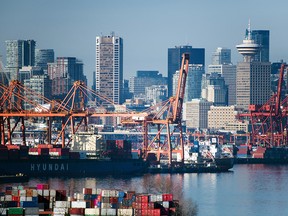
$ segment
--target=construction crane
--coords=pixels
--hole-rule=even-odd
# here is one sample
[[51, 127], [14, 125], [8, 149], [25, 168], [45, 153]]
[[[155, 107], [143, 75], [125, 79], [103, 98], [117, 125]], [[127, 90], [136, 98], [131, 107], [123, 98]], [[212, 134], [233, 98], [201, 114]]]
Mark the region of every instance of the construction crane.
[[239, 114], [239, 118], [250, 118], [250, 122], [252, 126], [251, 136], [250, 141], [252, 145], [256, 145], [263, 144], [267, 147], [272, 147], [287, 146], [287, 129], [288, 101], [288, 96], [282, 100], [282, 92], [284, 72], [287, 66], [286, 64], [282, 64], [280, 70], [277, 91], [264, 105], [249, 105], [249, 113], [245, 113]]

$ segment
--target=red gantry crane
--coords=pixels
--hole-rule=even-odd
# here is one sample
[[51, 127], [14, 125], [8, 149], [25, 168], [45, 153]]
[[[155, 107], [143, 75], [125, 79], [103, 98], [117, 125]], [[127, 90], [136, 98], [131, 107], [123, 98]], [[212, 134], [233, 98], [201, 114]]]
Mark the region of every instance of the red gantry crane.
[[[172, 152], [179, 153], [181, 158], [181, 163], [184, 163], [184, 147], [182, 125], [182, 112], [185, 90], [187, 76], [188, 72], [189, 62], [189, 54], [183, 54], [182, 57], [181, 67], [179, 72], [178, 85], [176, 91], [176, 95], [168, 99], [165, 103], [160, 106], [152, 107], [155, 109], [150, 112], [149, 111], [147, 116], [141, 119], [133, 117], [122, 122], [124, 124], [138, 124], [142, 125], [143, 129], [143, 154], [144, 158], [147, 158], [149, 153], [153, 153], [157, 155], [157, 161], [160, 161], [161, 157], [168, 158], [169, 165], [172, 165]], [[157, 126], [157, 133], [155, 137], [151, 140], [148, 139], [148, 132], [150, 126]], [[175, 133], [179, 134], [179, 143], [176, 142]], [[164, 141], [160, 138], [164, 135], [165, 139]], [[174, 145], [172, 145], [172, 136], [174, 139]], [[171, 126], [174, 126], [173, 131]]]
[[240, 118], [243, 117], [250, 118], [250, 122], [252, 126], [251, 136], [250, 141], [252, 145], [256, 145], [263, 144], [267, 147], [274, 147], [287, 146], [287, 125], [288, 103], [288, 96], [282, 100], [282, 92], [284, 72], [287, 66], [286, 64], [282, 64], [280, 69], [278, 86], [277, 87], [277, 92], [263, 105], [249, 105], [249, 113], [245, 113], [239, 114]]

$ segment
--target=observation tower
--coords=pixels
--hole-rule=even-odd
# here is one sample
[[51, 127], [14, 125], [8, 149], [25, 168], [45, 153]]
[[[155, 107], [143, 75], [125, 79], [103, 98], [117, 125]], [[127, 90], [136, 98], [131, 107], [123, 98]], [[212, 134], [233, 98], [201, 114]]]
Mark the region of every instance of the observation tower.
[[250, 21], [249, 21], [247, 33], [244, 40], [242, 44], [236, 46], [237, 49], [239, 53], [243, 55], [244, 61], [245, 62], [252, 62], [255, 55], [259, 52], [260, 48], [260, 46], [253, 41], [255, 40], [252, 40], [251, 34]]

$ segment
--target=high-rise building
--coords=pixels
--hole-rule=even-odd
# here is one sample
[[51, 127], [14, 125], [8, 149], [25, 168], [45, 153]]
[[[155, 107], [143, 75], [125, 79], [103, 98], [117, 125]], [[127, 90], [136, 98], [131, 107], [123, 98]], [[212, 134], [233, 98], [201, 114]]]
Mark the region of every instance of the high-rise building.
[[35, 50], [36, 42], [33, 40], [7, 40], [6, 43], [6, 72], [8, 73], [9, 79], [16, 80], [20, 77], [18, 77], [19, 73], [19, 69], [23, 67], [24, 66], [34, 66], [35, 64]]
[[[96, 91], [100, 94], [104, 96], [115, 104], [123, 104], [123, 41], [121, 37], [116, 36], [113, 34], [109, 36], [97, 36], [96, 39]], [[107, 102], [103, 101], [98, 101], [103, 104], [107, 104]]]
[[217, 48], [212, 57], [212, 64], [208, 66], [208, 74], [215, 73], [219, 73], [223, 78], [224, 76], [225, 83], [228, 87], [228, 105], [236, 105], [236, 65], [233, 65], [231, 61], [231, 50], [226, 48]]
[[202, 77], [205, 71], [203, 65], [189, 64], [187, 79], [186, 84], [185, 92], [184, 101], [191, 101], [192, 99], [201, 98], [201, 89]]
[[162, 76], [163, 75], [158, 72], [160, 71], [142, 71], [142, 70], [136, 72], [136, 76], [130, 77], [129, 82], [129, 87], [130, 91], [136, 98], [145, 96], [145, 88], [154, 85], [167, 85], [167, 79]]
[[270, 34], [269, 30], [252, 30], [251, 32], [251, 36], [255, 43], [259, 45], [260, 47], [260, 49], [258, 53], [256, 53], [255, 58], [254, 56], [255, 61], [265, 62], [269, 62], [269, 36]]
[[76, 80], [77, 81], [82, 81], [86, 83], [87, 83], [87, 80], [83, 70], [83, 63], [74, 57], [57, 57], [57, 59], [55, 63], [48, 63], [48, 73], [49, 77], [52, 81], [52, 96], [53, 98], [62, 99], [64, 98]]
[[222, 75], [217, 73], [212, 73], [210, 74], [205, 74], [203, 75], [202, 86], [202, 98], [206, 99], [208, 101], [213, 103], [213, 105], [218, 106], [226, 106], [228, 103], [228, 88], [226, 84], [225, 83], [224, 77], [220, 76]]
[[[44, 75], [34, 75], [29, 79], [25, 79], [24, 82], [24, 86], [27, 88], [32, 90], [37, 93], [37, 94], [36, 94], [33, 93], [28, 91], [25, 96], [31, 101], [32, 101], [35, 103], [43, 105], [47, 102], [45, 101], [43, 97], [48, 98], [49, 99], [51, 99], [51, 94], [52, 90], [51, 85], [51, 81], [46, 73], [45, 75]], [[24, 109], [27, 110], [35, 108], [35, 105], [30, 105], [32, 104], [26, 101], [27, 102], [24, 102]], [[42, 97], [38, 97], [40, 96], [36, 95], [38, 94], [44, 96]]]
[[180, 69], [182, 59], [182, 55], [183, 53], [187, 53], [190, 55], [189, 64], [202, 64], [204, 68], [205, 66], [205, 49], [203, 48], [192, 48], [192, 46], [177, 46], [174, 48], [169, 48], [168, 51], [168, 81], [167, 79], [168, 87], [168, 97], [172, 96], [173, 90], [173, 76], [176, 72], [176, 71]]
[[167, 99], [167, 85], [153, 85], [145, 88], [146, 101], [152, 102], [153, 105], [157, 105], [156, 104]]
[[211, 106], [209, 111], [208, 112], [208, 128], [219, 129], [224, 129], [228, 123], [233, 124], [237, 122], [237, 121], [236, 117], [238, 112], [237, 111], [235, 107], [236, 106]]
[[249, 25], [246, 38], [244, 39], [242, 44], [236, 46], [239, 53], [243, 55], [244, 61], [237, 64], [237, 79], [236, 93], [237, 107], [248, 111], [248, 106], [251, 104], [260, 105], [264, 104], [270, 98], [271, 94], [271, 84], [270, 80], [271, 68], [271, 62], [262, 62], [256, 61], [255, 56], [259, 52], [260, 46], [251, 38], [250, 22]]
[[227, 64], [231, 64], [231, 50], [226, 48], [218, 47], [214, 53], [212, 55], [212, 65], [218, 65]]
[[35, 65], [40, 67], [45, 71], [47, 72], [48, 68], [48, 63], [53, 63], [54, 61], [54, 50], [52, 49], [36, 49], [35, 52]]
[[184, 121], [185, 119], [187, 128], [191, 128], [206, 129], [208, 126], [208, 112], [213, 104], [212, 102], [209, 102], [205, 99], [191, 99], [193, 100], [184, 103], [183, 106], [183, 119]]

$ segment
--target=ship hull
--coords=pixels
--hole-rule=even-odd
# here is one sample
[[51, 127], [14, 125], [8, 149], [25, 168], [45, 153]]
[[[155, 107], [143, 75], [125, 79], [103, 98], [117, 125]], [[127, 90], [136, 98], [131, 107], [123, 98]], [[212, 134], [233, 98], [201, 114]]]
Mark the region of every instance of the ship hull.
[[42, 176], [71, 176], [75, 177], [105, 175], [120, 175], [133, 174], [140, 173], [144, 171], [146, 167], [144, 162], [140, 160], [134, 160], [130, 159], [124, 160], [111, 160], [89, 159], [16, 159], [18, 160], [0, 161], [0, 174], [13, 174], [22, 173], [30, 177], [37, 176], [37, 177]]

